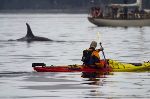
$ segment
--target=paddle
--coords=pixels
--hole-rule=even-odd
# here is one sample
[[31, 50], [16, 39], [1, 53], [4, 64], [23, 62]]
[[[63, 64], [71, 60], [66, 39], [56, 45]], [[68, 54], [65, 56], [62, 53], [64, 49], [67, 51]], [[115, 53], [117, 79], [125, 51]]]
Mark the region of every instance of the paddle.
[[[105, 64], [104, 62], [104, 67], [107, 67], [108, 63], [105, 56], [104, 50], [102, 50], [102, 53], [104, 58]], [[102, 45], [101, 41], [99, 44], [100, 44], [101, 48], [103, 48]]]
[[[102, 49], [102, 52], [104, 59], [105, 62], [104, 67], [107, 67], [108, 63], [106, 59], [104, 51]], [[100, 41], [100, 32], [97, 32], [97, 41], [101, 43], [99, 43], [101, 47], [101, 49], [102, 47], [103, 49], [102, 44]]]

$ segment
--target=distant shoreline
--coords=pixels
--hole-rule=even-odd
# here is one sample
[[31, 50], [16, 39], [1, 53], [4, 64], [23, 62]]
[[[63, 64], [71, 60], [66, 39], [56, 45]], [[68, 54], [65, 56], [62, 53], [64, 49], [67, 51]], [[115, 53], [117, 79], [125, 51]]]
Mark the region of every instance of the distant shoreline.
[[67, 9], [55, 9], [51, 10], [0, 10], [0, 13], [67, 13], [70, 14], [68, 13], [73, 14], [88, 14], [88, 10], [74, 9], [73, 10]]

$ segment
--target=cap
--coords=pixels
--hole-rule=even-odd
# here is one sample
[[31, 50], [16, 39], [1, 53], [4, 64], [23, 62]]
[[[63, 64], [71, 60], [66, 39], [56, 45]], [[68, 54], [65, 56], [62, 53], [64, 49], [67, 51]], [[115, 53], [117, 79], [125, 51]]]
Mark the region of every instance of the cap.
[[91, 47], [96, 48], [97, 46], [97, 42], [96, 41], [92, 41], [90, 45], [90, 49]]

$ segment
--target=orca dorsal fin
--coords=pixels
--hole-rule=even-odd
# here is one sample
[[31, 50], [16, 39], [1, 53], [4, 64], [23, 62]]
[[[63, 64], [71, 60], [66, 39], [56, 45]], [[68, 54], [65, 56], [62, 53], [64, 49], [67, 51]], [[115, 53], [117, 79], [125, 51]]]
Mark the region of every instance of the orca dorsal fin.
[[27, 28], [27, 32], [26, 37], [30, 37], [30, 38], [34, 37], [34, 36], [29, 24], [27, 22], [26, 24]]

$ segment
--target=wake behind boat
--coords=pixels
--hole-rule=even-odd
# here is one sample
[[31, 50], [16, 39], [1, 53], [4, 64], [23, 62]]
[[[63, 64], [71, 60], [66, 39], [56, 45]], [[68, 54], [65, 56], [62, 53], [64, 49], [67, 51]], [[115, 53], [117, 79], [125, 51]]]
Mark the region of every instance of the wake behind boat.
[[111, 4], [106, 6], [105, 9], [102, 10], [100, 7], [92, 7], [90, 10], [90, 14], [88, 18], [89, 21], [94, 24], [98, 26], [112, 26], [116, 27], [119, 26], [123, 27], [134, 26], [150, 26], [150, 10], [143, 9], [142, 6], [142, 0], [137, 0], [137, 2], [133, 4], [127, 4], [127, 0], [124, 0], [124, 4]]

